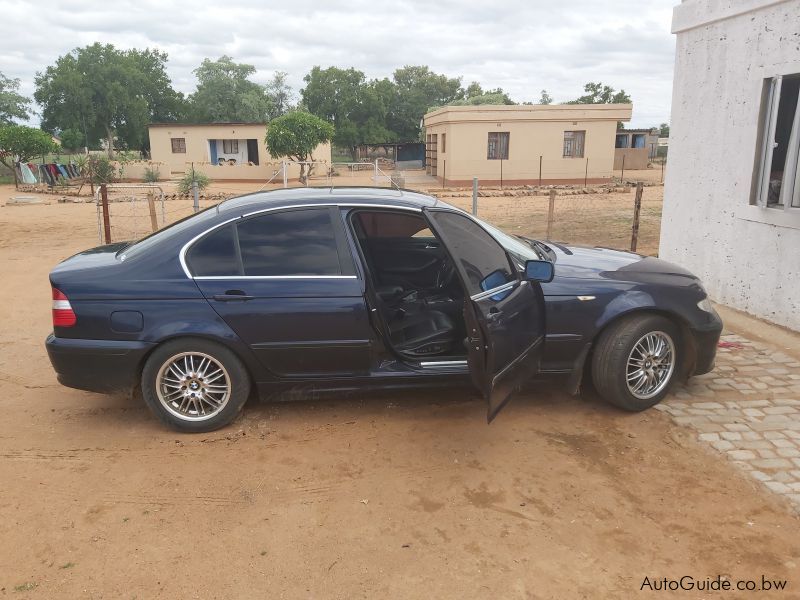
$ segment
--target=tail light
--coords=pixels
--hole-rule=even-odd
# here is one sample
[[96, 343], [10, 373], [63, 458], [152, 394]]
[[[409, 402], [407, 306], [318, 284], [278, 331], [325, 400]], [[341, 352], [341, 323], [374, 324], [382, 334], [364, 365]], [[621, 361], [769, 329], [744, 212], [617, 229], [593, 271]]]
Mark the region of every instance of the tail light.
[[53, 287], [52, 290], [52, 318], [54, 327], [73, 327], [76, 323], [76, 316], [66, 295], [58, 289]]

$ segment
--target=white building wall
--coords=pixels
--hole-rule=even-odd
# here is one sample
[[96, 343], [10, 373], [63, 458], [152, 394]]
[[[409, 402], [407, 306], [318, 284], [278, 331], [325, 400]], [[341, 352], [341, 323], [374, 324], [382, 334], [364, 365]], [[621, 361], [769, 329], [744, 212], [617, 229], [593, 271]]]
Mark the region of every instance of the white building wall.
[[702, 278], [712, 299], [796, 330], [800, 330], [800, 216], [750, 205], [751, 183], [753, 179], [763, 79], [800, 72], [800, 0], [686, 0], [674, 9], [673, 30], [677, 38], [668, 165], [659, 256], [685, 266]]

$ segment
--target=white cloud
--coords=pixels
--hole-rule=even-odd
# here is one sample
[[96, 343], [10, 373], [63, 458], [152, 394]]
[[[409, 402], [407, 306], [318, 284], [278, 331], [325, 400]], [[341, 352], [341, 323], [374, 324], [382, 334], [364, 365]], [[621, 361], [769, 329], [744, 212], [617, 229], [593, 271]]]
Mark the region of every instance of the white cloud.
[[191, 4], [159, 0], [83, 0], [78, 3], [43, 0], [33, 5], [18, 1], [0, 0], [0, 72], [22, 80], [24, 93], [33, 94], [33, 77], [71, 49], [98, 41], [124, 48], [153, 46], [169, 53], [168, 71], [177, 90], [190, 94], [196, 82], [192, 72], [205, 57], [215, 58], [225, 54], [258, 67], [257, 81], [266, 82], [276, 70], [288, 71], [294, 90], [302, 88], [302, 78], [314, 65], [356, 67], [371, 77], [390, 77], [395, 67], [421, 63], [449, 76], [462, 76], [465, 83], [476, 80], [486, 88], [502, 87], [517, 101], [536, 100], [544, 87], [559, 102], [581, 95], [584, 82], [599, 81], [625, 90], [634, 98], [634, 126], [647, 126], [669, 120], [674, 44], [669, 28], [674, 0], [617, 0], [613, 2], [574, 0], [568, 3], [516, 0], [497, 2], [466, 0], [399, 0], [390, 4], [364, 0], [321, 4], [312, 0], [298, 0], [288, 3], [239, 0], [229, 3], [199, 0]]

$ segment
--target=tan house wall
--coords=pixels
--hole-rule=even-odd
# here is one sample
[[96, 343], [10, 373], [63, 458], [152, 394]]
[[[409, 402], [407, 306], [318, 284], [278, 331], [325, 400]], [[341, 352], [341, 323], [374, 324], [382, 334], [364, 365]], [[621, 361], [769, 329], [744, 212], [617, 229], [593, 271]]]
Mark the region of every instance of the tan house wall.
[[[275, 159], [270, 156], [265, 145], [266, 124], [218, 123], [216, 124], [154, 124], [149, 127], [149, 132], [152, 161], [166, 164], [168, 168], [160, 174], [165, 178], [182, 175], [192, 166], [207, 175], [213, 180], [269, 180], [281, 167], [281, 159]], [[236, 165], [223, 165], [211, 164], [209, 140], [222, 140], [225, 139], [240, 139], [238, 155], [230, 155], [238, 159]], [[247, 139], [258, 139], [259, 165], [243, 164]], [[312, 154], [314, 160], [331, 164], [331, 145], [327, 143], [317, 147]], [[172, 138], [184, 138], [186, 153], [172, 153]], [[288, 168], [288, 178], [294, 180], [299, 177], [299, 165], [290, 164]], [[230, 156], [222, 153], [221, 148], [218, 157], [227, 158]], [[278, 175], [276, 181], [283, 176]]]
[[[613, 175], [615, 135], [618, 121], [630, 121], [632, 105], [478, 106], [442, 108], [425, 115], [426, 136], [436, 136], [435, 162], [431, 166], [429, 153], [429, 172], [447, 185], [468, 185], [477, 176], [483, 184], [495, 185], [501, 182], [511, 184], [539, 184], [541, 159], [541, 184], [575, 183], [580, 182], [601, 183], [610, 181]], [[509, 133], [509, 160], [491, 160], [487, 158], [488, 134], [493, 131]], [[563, 157], [564, 131], [585, 131], [584, 157]], [[444, 133], [446, 142], [442, 152], [442, 137]]]
[[649, 156], [650, 152], [648, 148], [616, 148], [614, 152], [614, 170], [620, 170], [624, 167], [624, 169], [629, 170], [647, 169], [650, 160]]

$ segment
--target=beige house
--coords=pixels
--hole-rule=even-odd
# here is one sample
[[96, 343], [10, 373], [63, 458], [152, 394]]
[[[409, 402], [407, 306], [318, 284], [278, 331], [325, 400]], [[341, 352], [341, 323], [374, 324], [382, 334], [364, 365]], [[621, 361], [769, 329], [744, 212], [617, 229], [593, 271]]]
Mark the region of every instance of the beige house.
[[618, 121], [629, 121], [632, 113], [632, 104], [598, 104], [594, 105], [515, 105], [447, 106], [428, 113], [424, 118], [426, 137], [426, 170], [446, 185], [470, 185], [474, 176], [486, 185], [509, 184], [539, 184], [602, 183], [610, 181], [613, 173], [615, 142]]
[[621, 129], [617, 131], [615, 141], [615, 152], [614, 169], [646, 169], [650, 161], [656, 158], [659, 144], [659, 129]]
[[[170, 175], [181, 175], [192, 166], [215, 180], [269, 180], [281, 169], [281, 159], [275, 159], [269, 155], [264, 142], [267, 128], [264, 123], [215, 123], [199, 124], [158, 123], [149, 125], [149, 134], [152, 162], [166, 164]], [[321, 144], [312, 154], [313, 160], [331, 164], [331, 144]], [[287, 170], [289, 179], [297, 179], [299, 175], [299, 165], [290, 164]]]

